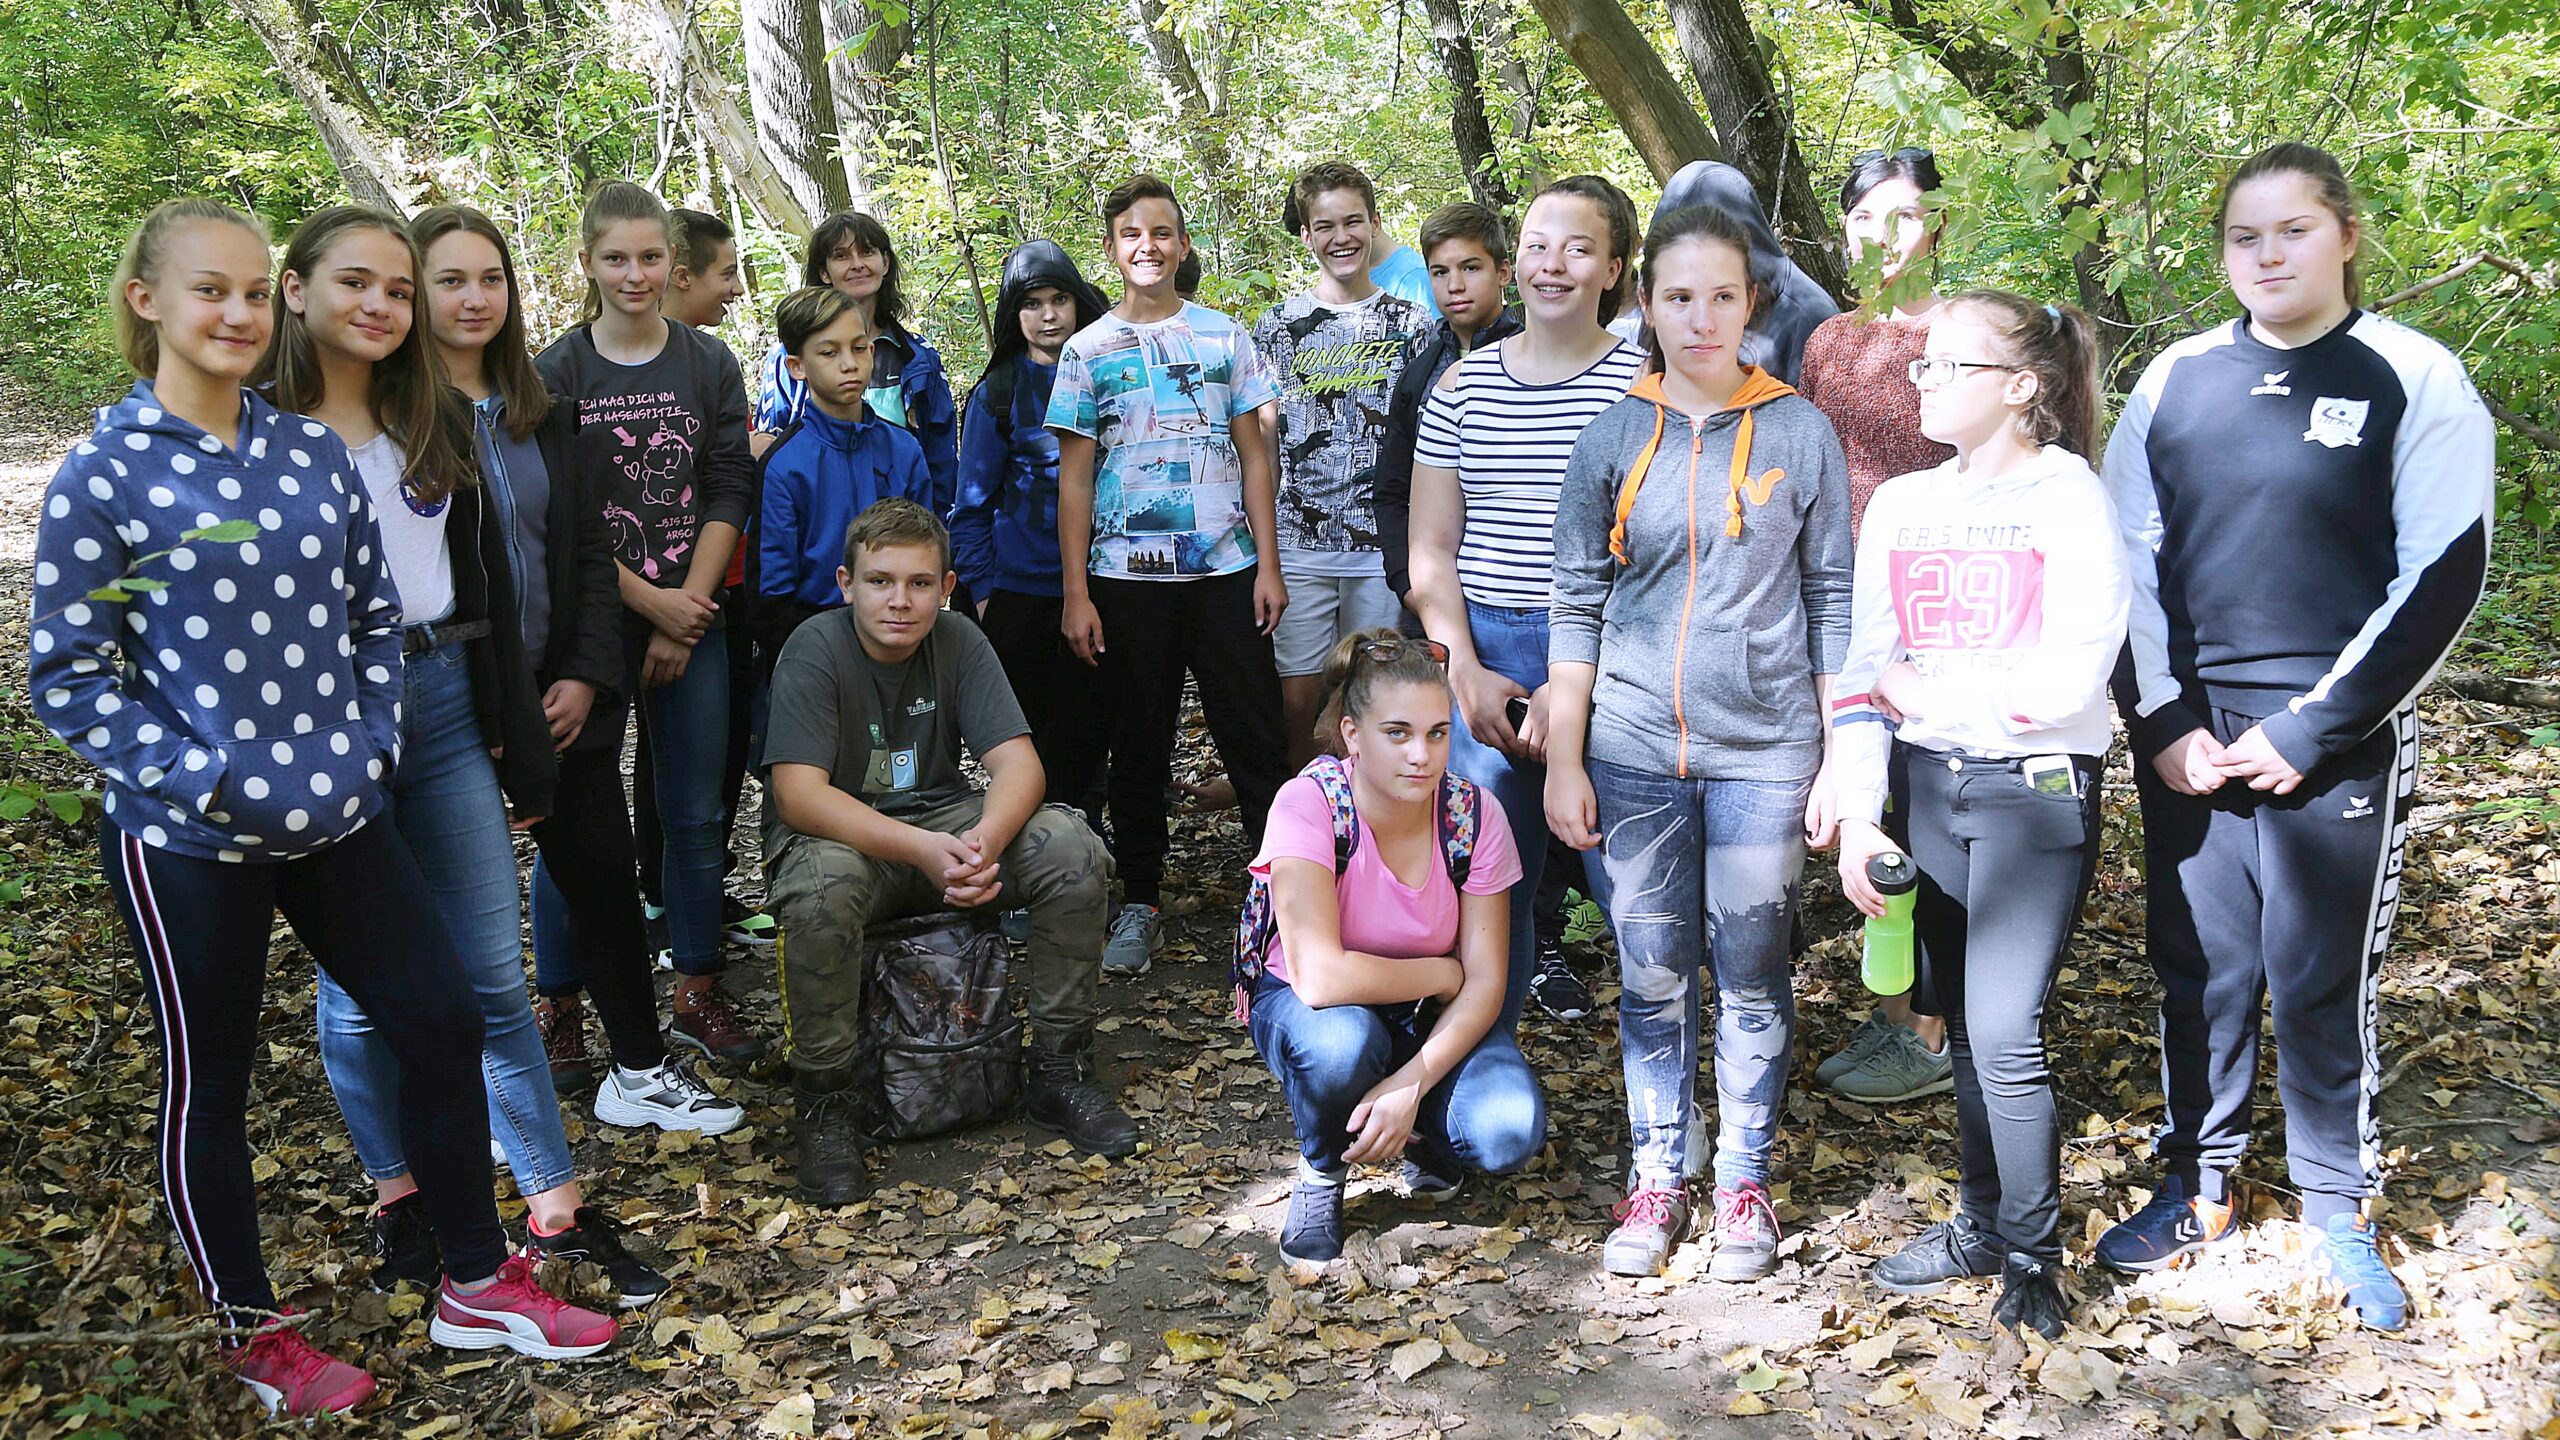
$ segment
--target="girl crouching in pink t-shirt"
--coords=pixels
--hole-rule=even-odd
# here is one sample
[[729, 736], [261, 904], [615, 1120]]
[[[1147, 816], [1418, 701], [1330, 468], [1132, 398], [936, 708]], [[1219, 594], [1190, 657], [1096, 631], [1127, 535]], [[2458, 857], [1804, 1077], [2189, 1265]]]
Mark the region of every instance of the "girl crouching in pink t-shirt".
[[1448, 775], [1451, 703], [1443, 646], [1381, 629], [1344, 638], [1327, 663], [1325, 733], [1337, 736], [1342, 758], [1322, 757], [1278, 791], [1252, 872], [1257, 893], [1247, 910], [1245, 995], [1252, 1039], [1283, 1087], [1302, 1152], [1280, 1250], [1291, 1261], [1326, 1263], [1342, 1253], [1344, 1183], [1351, 1163], [1382, 1163], [1403, 1155], [1405, 1188], [1416, 1198], [1448, 1198], [1465, 1172], [1512, 1173], [1542, 1151], [1547, 1126], [1543, 1096], [1513, 1038], [1495, 1030], [1508, 970], [1508, 890], [1521, 879], [1521, 863], [1500, 806], [1483, 804], [1473, 784]]

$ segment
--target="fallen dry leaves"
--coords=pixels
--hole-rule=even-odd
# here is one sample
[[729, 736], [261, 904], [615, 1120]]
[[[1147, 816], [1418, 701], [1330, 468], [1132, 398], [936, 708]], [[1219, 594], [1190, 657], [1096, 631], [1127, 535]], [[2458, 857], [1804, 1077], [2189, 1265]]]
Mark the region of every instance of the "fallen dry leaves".
[[[2421, 821], [2441, 821], [2413, 854], [2383, 1011], [2395, 1054], [2416, 1057], [2383, 1098], [2393, 1260], [2421, 1302], [2408, 1337], [2353, 1332], [2300, 1276], [2304, 1239], [2283, 1221], [2280, 1130], [2264, 1115], [2253, 1228], [2192, 1270], [2120, 1283], [2075, 1264], [2076, 1325], [2057, 1346], [1988, 1331], [1989, 1286], [1895, 1299], [1862, 1284], [1865, 1269], [1954, 1202], [1952, 1107], [1944, 1100], [1880, 1111], [1792, 1089], [1774, 1191], [1791, 1238], [1777, 1277], [1738, 1289], [1703, 1279], [1704, 1245], [1683, 1246], [1664, 1279], [1628, 1284], [1598, 1276], [1596, 1250], [1626, 1157], [1613, 1024], [1529, 1021], [1523, 1041], [1550, 1089], [1555, 1146], [1537, 1166], [1436, 1207], [1400, 1200], [1383, 1174], [1355, 1181], [1350, 1254], [1313, 1275], [1284, 1274], [1274, 1252], [1291, 1151], [1277, 1091], [1224, 1010], [1224, 950], [1240, 852], [1233, 822], [1185, 823], [1173, 865], [1181, 901], [1154, 976], [1108, 987], [1103, 1043], [1149, 1144], [1128, 1162], [1094, 1160], [1014, 1126], [894, 1149], [874, 1200], [835, 1212], [791, 1198], [784, 1092], [773, 1069], [718, 1080], [750, 1106], [750, 1126], [715, 1141], [570, 1125], [592, 1191], [665, 1258], [677, 1288], [598, 1362], [546, 1365], [442, 1353], [427, 1345], [420, 1296], [370, 1291], [360, 1174], [328, 1097], [311, 1040], [309, 961], [280, 942], [251, 1126], [275, 1272], [331, 1350], [363, 1361], [385, 1384], [366, 1431], [418, 1440], [473, 1436], [1174, 1440], [1247, 1435], [1360, 1437], [1989, 1436], [2526, 1433], [2548, 1424], [2560, 1354], [2560, 1001], [2560, 856], [2533, 823], [2471, 824], [2465, 786], [2552, 785], [2552, 754], [2483, 728], [2442, 733], [2470, 749], [2428, 773]], [[32, 881], [0, 952], [15, 1011], [0, 1034], [0, 1093], [14, 1122], [0, 1140], [0, 1331], [167, 1329], [193, 1314], [156, 1200], [147, 1132], [158, 1071], [122, 933], [108, 919], [82, 838], [43, 820], [10, 831], [12, 863]], [[2065, 1223], [2077, 1247], [2140, 1202], [2159, 1099], [2128, 807], [2111, 796], [2106, 872], [2057, 994], [2051, 1058], [2066, 1104]], [[200, 1345], [0, 1349], [0, 1434], [234, 1435], [254, 1417]], [[1863, 1013], [1845, 910], [1817, 879], [1800, 982], [1805, 1077]], [[742, 955], [738, 988], [769, 999], [770, 969]]]

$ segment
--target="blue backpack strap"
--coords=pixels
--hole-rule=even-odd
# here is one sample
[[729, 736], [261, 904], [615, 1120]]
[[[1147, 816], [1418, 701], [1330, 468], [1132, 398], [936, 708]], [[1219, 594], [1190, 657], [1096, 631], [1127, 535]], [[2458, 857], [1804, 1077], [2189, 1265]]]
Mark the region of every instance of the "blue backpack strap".
[[[1240, 1023], [1248, 1018], [1252, 988], [1265, 971], [1265, 959], [1277, 930], [1268, 878], [1254, 875], [1250, 881], [1240, 917], [1231, 974], [1235, 990], [1235, 1017]], [[1359, 825], [1349, 772], [1344, 762], [1335, 756], [1318, 756], [1300, 774], [1315, 781], [1328, 804], [1335, 843], [1335, 875], [1341, 874], [1358, 848]]]

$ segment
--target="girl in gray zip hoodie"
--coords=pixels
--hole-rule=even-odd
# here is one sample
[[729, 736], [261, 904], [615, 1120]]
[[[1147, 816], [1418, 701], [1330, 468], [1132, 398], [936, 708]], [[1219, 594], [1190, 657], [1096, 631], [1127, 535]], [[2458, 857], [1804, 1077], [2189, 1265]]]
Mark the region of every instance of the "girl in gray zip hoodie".
[[1702, 962], [1712, 954], [1719, 999], [1714, 1279], [1755, 1280], [1774, 1268], [1779, 1232], [1766, 1187], [1793, 1028], [1788, 942], [1806, 845], [1830, 839], [1824, 693], [1849, 644], [1852, 551], [1846, 459], [1827, 419], [1788, 386], [1738, 358], [1745, 331], [1772, 292], [1746, 231], [1721, 212], [1699, 206], [1662, 217], [1647, 237], [1641, 281], [1662, 367], [1589, 425], [1576, 445], [1559, 500], [1550, 653], [1553, 700], [1546, 801], [1550, 826], [1578, 849], [1598, 846], [1622, 967], [1621, 1025], [1635, 1171], [1603, 1256], [1612, 1274], [1656, 1275], [1687, 1226]]

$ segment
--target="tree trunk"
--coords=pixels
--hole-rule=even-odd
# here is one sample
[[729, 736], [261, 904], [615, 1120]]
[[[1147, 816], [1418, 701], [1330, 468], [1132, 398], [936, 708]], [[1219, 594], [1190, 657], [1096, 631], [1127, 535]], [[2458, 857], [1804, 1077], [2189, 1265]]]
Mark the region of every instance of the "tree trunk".
[[367, 89], [317, 15], [290, 0], [233, 0], [234, 7], [270, 53], [288, 87], [310, 114], [350, 193], [359, 201], [407, 217], [421, 188], [407, 177], [398, 142], [388, 132]]
[[1832, 225], [1816, 197], [1807, 167], [1750, 20], [1740, 0], [1668, 0], [1679, 45], [1704, 98], [1725, 159], [1746, 173], [1770, 209], [1769, 217], [1797, 264], [1842, 304], [1852, 300], [1845, 266], [1830, 240]]
[[827, 62], [850, 208], [868, 211], [874, 207], [873, 166], [887, 148], [891, 117], [886, 82], [912, 48], [912, 20], [893, 25], [877, 24], [861, 0], [819, 0], [828, 58]]
[[1499, 214], [1506, 213], [1516, 199], [1501, 178], [1495, 146], [1484, 102], [1482, 78], [1476, 49], [1458, 0], [1425, 0], [1434, 46], [1449, 86], [1453, 106], [1451, 120], [1452, 139], [1475, 201]]
[[[2099, 155], [2079, 159], [2063, 154], [2069, 182], [2058, 204], [2066, 223], [2083, 212], [2100, 227], [2096, 235], [2074, 248], [2071, 258], [2079, 304], [2097, 322], [2101, 370], [2117, 388], [2128, 388], [2134, 378], [2119, 361], [2137, 363], [2148, 359], [2127, 346], [2137, 333], [2123, 297], [2108, 287], [2105, 276], [2115, 257], [2104, 236], [2103, 217], [2097, 210], [2105, 168]], [[2064, 32], [2044, 60], [2051, 108], [2066, 112], [2080, 104], [2097, 102], [2095, 76], [2088, 64], [2081, 33], [2076, 26]]]
[[849, 205], [849, 179], [833, 153], [838, 147], [837, 114], [827, 69], [824, 30], [813, 0], [740, 0], [751, 111], [759, 143], [803, 208], [811, 215], [831, 213]]
[[1633, 143], [1657, 181], [1664, 181], [1689, 161], [1719, 155], [1714, 137], [1654, 48], [1617, 0], [1533, 0], [1534, 7], [1549, 31], [1591, 83]]
[[693, 29], [680, 0], [630, 0], [624, 16], [658, 43], [672, 85], [696, 117], [731, 176], [740, 197], [765, 226], [805, 237], [812, 230], [811, 216], [772, 161], [766, 157], [747, 118], [740, 114], [710, 50]]
[[1211, 236], [1222, 243], [1236, 209], [1238, 176], [1218, 105], [1180, 34], [1176, 30], [1164, 0], [1130, 0], [1139, 37], [1148, 51], [1169, 103], [1180, 117], [1178, 123], [1208, 190]]

